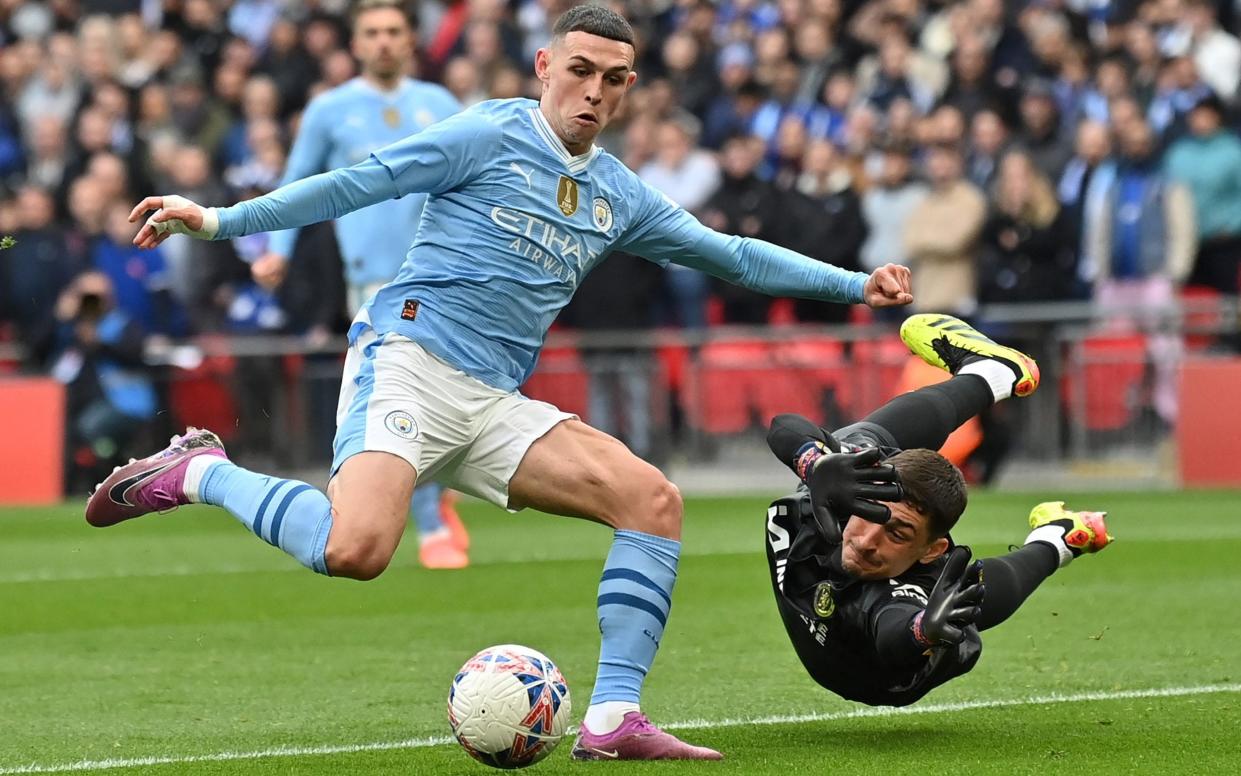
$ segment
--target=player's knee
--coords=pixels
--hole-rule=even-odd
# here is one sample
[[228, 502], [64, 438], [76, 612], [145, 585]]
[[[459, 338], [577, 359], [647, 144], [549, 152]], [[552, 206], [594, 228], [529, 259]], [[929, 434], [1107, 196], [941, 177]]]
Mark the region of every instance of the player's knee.
[[332, 576], [344, 577], [364, 581], [369, 581], [379, 576], [387, 568], [393, 553], [393, 548], [376, 536], [337, 537], [334, 533], [329, 539], [325, 552], [326, 567]]
[[683, 502], [679, 489], [655, 469], [641, 484], [639, 490], [640, 494], [632, 514], [635, 529], [653, 535], [675, 539], [680, 539], [683, 510]]

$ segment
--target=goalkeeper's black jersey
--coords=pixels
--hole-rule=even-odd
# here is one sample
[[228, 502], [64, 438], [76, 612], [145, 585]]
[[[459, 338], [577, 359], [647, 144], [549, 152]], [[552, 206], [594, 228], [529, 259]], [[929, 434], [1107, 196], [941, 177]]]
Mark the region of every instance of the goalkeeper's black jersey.
[[924, 608], [945, 561], [941, 558], [928, 564], [917, 564], [903, 575], [890, 580], [860, 581], [845, 573], [841, 565], [841, 544], [828, 545], [811, 526], [802, 531], [803, 519], [811, 519], [809, 501], [803, 492], [775, 501], [767, 513], [766, 544], [775, 595], [783, 622], [801, 662], [816, 682], [844, 698], [874, 705], [905, 705], [915, 701], [940, 684], [971, 669], [981, 653], [981, 641], [975, 628], [969, 626], [966, 639], [954, 647], [936, 647], [914, 665], [886, 665], [877, 649], [879, 614], [893, 607], [907, 609], [910, 616]]

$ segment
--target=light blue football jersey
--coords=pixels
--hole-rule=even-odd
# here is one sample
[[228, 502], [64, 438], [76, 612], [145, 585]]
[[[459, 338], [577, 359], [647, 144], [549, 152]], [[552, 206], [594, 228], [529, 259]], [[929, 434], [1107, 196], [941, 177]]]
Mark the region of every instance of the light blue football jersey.
[[398, 276], [373, 298], [355, 323], [351, 338], [367, 323], [380, 335], [395, 332], [410, 338], [451, 365], [496, 388], [514, 391], [532, 372], [548, 328], [588, 272], [612, 250], [624, 250], [664, 265], [672, 261], [766, 294], [859, 303], [867, 275], [845, 271], [760, 240], [723, 235], [708, 228], [644, 182], [616, 158], [596, 147], [579, 156], [570, 156], [533, 100], [514, 99], [484, 102], [376, 152], [361, 164], [293, 183], [267, 195], [220, 210], [219, 238], [322, 221], [387, 198], [430, 193], [420, 222], [391, 222], [382, 227], [415, 238]]
[[[461, 106], [453, 95], [440, 85], [404, 78], [393, 91], [386, 93], [359, 76], [316, 97], [308, 104], [301, 119], [299, 131], [289, 155], [282, 184], [341, 167], [347, 167], [367, 159], [372, 151], [396, 142], [460, 111]], [[390, 228], [393, 224], [417, 223], [426, 197], [421, 195], [389, 200], [339, 217], [334, 224], [348, 284], [360, 286], [386, 282], [394, 278], [406, 257], [413, 232]], [[296, 229], [278, 232], [273, 236], [270, 250], [289, 258], [298, 234]]]

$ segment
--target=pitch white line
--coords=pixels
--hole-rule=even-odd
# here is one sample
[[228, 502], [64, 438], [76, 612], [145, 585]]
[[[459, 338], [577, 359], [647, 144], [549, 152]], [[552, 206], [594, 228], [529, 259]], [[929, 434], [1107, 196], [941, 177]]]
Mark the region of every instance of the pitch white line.
[[[863, 708], [850, 711], [711, 720], [695, 719], [662, 725], [667, 729], [693, 729], [815, 722], [889, 716], [904, 716], [1023, 706], [1083, 702], [1179, 697], [1241, 692], [1241, 682], [1195, 686], [1043, 695], [1021, 698], [968, 701], [896, 708]], [[18, 774], [61, 773], [155, 765], [248, 760], [275, 757], [319, 756], [376, 751], [424, 748], [452, 743], [450, 737], [429, 737], [387, 742], [309, 747], [281, 747], [241, 752], [222, 752], [199, 755], [176, 755], [79, 761], [67, 763], [0, 767], [0, 776], [14, 776]]]

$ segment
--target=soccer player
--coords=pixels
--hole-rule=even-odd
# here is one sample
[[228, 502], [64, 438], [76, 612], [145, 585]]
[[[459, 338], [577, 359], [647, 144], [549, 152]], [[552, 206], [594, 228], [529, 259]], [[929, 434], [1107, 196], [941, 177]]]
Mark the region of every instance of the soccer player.
[[[397, 277], [363, 307], [351, 329], [328, 494], [301, 483], [251, 472], [231, 464], [213, 433], [192, 429], [159, 454], [121, 468], [104, 480], [87, 505], [86, 520], [101, 526], [186, 503], [203, 502], [224, 507], [258, 535], [320, 573], [366, 580], [382, 573], [401, 538], [409, 497], [418, 477], [431, 478], [514, 511], [527, 508], [593, 520], [615, 529], [597, 597], [601, 648], [595, 687], [573, 754], [578, 759], [719, 759], [719, 752], [686, 744], [651, 724], [639, 707], [640, 690], [664, 633], [680, 551], [682, 502], [676, 486], [619, 442], [545, 402], [530, 400], [516, 391], [532, 371], [550, 323], [588, 271], [613, 249], [697, 268], [764, 293], [885, 306], [911, 303], [908, 268], [886, 265], [869, 275], [847, 272], [762, 241], [715, 233], [642, 182], [631, 170], [592, 144], [635, 81], [633, 30], [621, 16], [599, 6], [578, 5], [560, 16], [534, 67], [543, 89], [539, 101], [516, 99], [484, 102], [376, 152], [358, 165], [305, 179], [230, 208], [203, 208], [180, 197], [147, 197], [134, 208], [133, 219], [155, 210], [134, 241], [152, 247], [174, 231], [210, 240], [296, 226], [334, 217], [392, 197], [430, 193], [408, 257]], [[387, 225], [408, 232], [414, 224]]]
[[[287, 184], [318, 173], [358, 163], [375, 150], [398, 141], [460, 111], [459, 102], [444, 87], [410, 78], [404, 73], [413, 56], [413, 23], [400, 0], [362, 0], [354, 8], [352, 48], [361, 65], [361, 75], [315, 98], [305, 108], [281, 183]], [[390, 200], [341, 216], [334, 223], [343, 258], [350, 315], [355, 315], [378, 288], [395, 277], [404, 260], [410, 242], [408, 229], [391, 229], [391, 224], [417, 225], [426, 196], [421, 193]], [[439, 484], [426, 481], [415, 490], [411, 504], [420, 540], [419, 559], [426, 568], [460, 568], [468, 565], [468, 535]], [[283, 281], [297, 235], [296, 228], [274, 233], [269, 251], [251, 265], [255, 280], [272, 289]]]
[[1030, 514], [1031, 531], [1023, 547], [1005, 555], [972, 562], [969, 548], [954, 545], [949, 533], [966, 507], [965, 483], [958, 469], [936, 452], [952, 430], [993, 403], [1014, 395], [1027, 396], [1038, 387], [1037, 364], [1019, 351], [996, 344], [960, 320], [936, 313], [908, 317], [901, 329], [902, 340], [922, 359], [955, 375], [948, 381], [898, 396], [863, 420], [829, 434], [797, 414], [776, 417], [767, 438], [773, 451], [803, 480], [797, 493], [773, 502], [767, 513], [767, 554], [778, 609], [797, 655], [814, 681], [844, 698], [873, 705], [908, 705], [943, 683], [972, 669], [982, 652], [979, 632], [1003, 623], [1048, 576], [1082, 554], [1096, 552], [1111, 542], [1102, 513], [1068, 511], [1061, 502], [1040, 503]]

